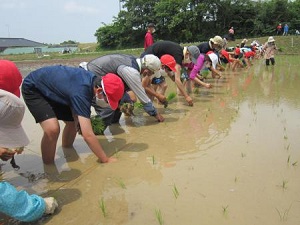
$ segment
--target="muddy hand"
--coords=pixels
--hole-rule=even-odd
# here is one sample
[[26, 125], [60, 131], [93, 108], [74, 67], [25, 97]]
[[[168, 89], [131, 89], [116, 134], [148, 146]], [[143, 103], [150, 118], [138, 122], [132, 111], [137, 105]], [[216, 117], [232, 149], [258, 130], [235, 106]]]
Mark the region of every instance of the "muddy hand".
[[1, 148], [0, 146], [0, 158], [4, 161], [6, 161], [12, 158], [16, 152], [8, 149], [6, 148]]
[[163, 122], [165, 120], [163, 116], [159, 114], [158, 114], [154, 117], [156, 118], [158, 122]]
[[186, 99], [187, 103], [188, 101], [189, 106], [193, 106], [193, 101], [191, 97], [189, 96], [187, 96]]

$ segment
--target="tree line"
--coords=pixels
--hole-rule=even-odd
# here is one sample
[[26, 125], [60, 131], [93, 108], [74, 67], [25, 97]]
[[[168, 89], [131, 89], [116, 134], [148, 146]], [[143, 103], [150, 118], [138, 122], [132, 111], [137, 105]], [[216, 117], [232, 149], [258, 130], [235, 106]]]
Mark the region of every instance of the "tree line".
[[156, 24], [156, 31], [154, 35], [155, 40], [170, 40], [179, 43], [201, 42], [206, 41], [215, 35], [223, 36], [227, 34], [230, 27], [234, 27], [236, 38], [246, 38], [262, 36], [276, 35], [276, 27], [280, 22], [283, 26], [286, 22], [290, 28], [289, 33], [294, 33], [296, 29], [300, 30], [300, 0], [288, 1], [290, 0], [269, 0], [265, 1], [261, 0], [256, 1], [250, 0], [119, 0], [122, 7], [117, 17], [114, 17], [112, 24], [104, 24], [96, 30], [95, 35], [97, 39], [99, 49], [142, 48], [147, 25], [150, 22]]

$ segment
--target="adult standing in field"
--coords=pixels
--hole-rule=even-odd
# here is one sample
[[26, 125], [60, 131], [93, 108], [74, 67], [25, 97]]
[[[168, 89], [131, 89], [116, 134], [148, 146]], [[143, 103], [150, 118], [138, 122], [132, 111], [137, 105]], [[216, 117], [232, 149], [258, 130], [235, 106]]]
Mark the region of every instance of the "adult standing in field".
[[[126, 91], [132, 91], [137, 97], [143, 105], [144, 110], [151, 116], [153, 116], [159, 122], [163, 122], [164, 120], [163, 116], [158, 113], [151, 100], [146, 93], [144, 88], [142, 84], [141, 78], [147, 76], [152, 76], [159, 71], [161, 67], [161, 63], [158, 57], [152, 55], [148, 55], [141, 58], [137, 58], [131, 55], [121, 54], [111, 54], [99, 57], [87, 63], [86, 68], [87, 70], [100, 77], [104, 76], [108, 73], [115, 73], [121, 78], [124, 83]], [[97, 107], [96, 105], [95, 109], [97, 113], [104, 121], [107, 126], [118, 122], [122, 113], [117, 109], [112, 110], [111, 108], [107, 107]], [[157, 95], [157, 97], [161, 103], [166, 102], [166, 97], [162, 95]]]
[[279, 23], [276, 28], [276, 33], [277, 35], [281, 35], [282, 30], [282, 26], [281, 23]]
[[264, 55], [266, 66], [269, 66], [270, 64], [270, 60], [272, 65], [275, 65], [275, 53], [277, 49], [277, 47], [275, 43], [275, 39], [271, 36], [267, 39], [269, 40], [264, 44], [262, 49], [264, 53]]
[[196, 62], [197, 59], [199, 55], [199, 51], [197, 47], [195, 46], [182, 47], [177, 43], [170, 41], [158, 41], [145, 50], [146, 51], [142, 53], [142, 57], [149, 54], [152, 54], [160, 58], [164, 55], [167, 54], [173, 56], [176, 62], [176, 66], [175, 69], [176, 71], [172, 77], [173, 73], [168, 74], [171, 79], [171, 80], [175, 82], [180, 92], [185, 98], [185, 99], [189, 105], [189, 106], [193, 106], [193, 102], [192, 98], [188, 95], [180, 78], [181, 76], [181, 68], [184, 62], [185, 63]]
[[154, 23], [149, 23], [147, 26], [147, 31], [144, 38], [144, 50], [145, 50], [154, 43], [154, 39], [153, 34], [155, 31], [155, 27]]
[[283, 36], [287, 36], [288, 35], [289, 27], [287, 24], [285, 24], [283, 29], [284, 33], [283, 31]]
[[231, 41], [235, 41], [235, 37], [234, 36], [235, 32], [233, 27], [231, 27], [228, 32], [229, 40]]
[[116, 159], [111, 157], [107, 157], [98, 140], [93, 131], [90, 118], [92, 101], [96, 98], [96, 104], [116, 109], [124, 93], [124, 86], [121, 78], [114, 74], [109, 73], [102, 77], [97, 76], [92, 73], [82, 69], [64, 66], [47, 66], [31, 72], [24, 80], [22, 86], [22, 92], [25, 102], [31, 113], [35, 119], [36, 123], [39, 123], [43, 130], [43, 136], [41, 142], [42, 159], [45, 164], [50, 164], [54, 163], [57, 142], [60, 132], [60, 126], [58, 120], [64, 121], [65, 125], [62, 136], [62, 147], [72, 147], [77, 133], [78, 124], [83, 137], [89, 147], [102, 163], [114, 162]]

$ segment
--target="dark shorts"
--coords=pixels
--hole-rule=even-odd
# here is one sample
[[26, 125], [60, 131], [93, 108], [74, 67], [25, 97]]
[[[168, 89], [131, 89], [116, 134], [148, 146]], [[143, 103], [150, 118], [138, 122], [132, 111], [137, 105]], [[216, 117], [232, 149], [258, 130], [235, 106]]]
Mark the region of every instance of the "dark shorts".
[[239, 59], [243, 58], [243, 53], [238, 54], [240, 55], [235, 55], [234, 58]]
[[36, 88], [28, 90], [22, 87], [22, 92], [23, 98], [29, 110], [35, 119], [36, 123], [39, 123], [51, 118], [57, 118], [58, 120], [69, 121], [74, 121], [74, 120], [71, 109], [69, 106], [58, 103], [51, 100], [42, 95], [39, 90], [35, 89]]
[[151, 84], [156, 84], [157, 85], [163, 83], [165, 81], [165, 77], [162, 76], [158, 78], [156, 77], [152, 78]]

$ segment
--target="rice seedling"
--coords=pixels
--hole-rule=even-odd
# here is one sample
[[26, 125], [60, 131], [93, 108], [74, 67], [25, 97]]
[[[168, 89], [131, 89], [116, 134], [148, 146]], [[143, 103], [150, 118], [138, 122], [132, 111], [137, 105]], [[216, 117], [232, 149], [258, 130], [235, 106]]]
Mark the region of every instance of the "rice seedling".
[[173, 92], [169, 93], [169, 95], [167, 96], [167, 100], [168, 102], [172, 100], [176, 97], [176, 93], [174, 92]]
[[228, 209], [229, 205], [225, 206], [222, 206], [223, 211], [222, 209], [223, 215], [226, 215], [228, 213]]
[[173, 192], [175, 199], [177, 199], [179, 195], [179, 192], [175, 184], [173, 186]]
[[282, 189], [285, 189], [283, 190], [287, 189], [287, 185], [288, 181], [287, 180], [283, 180], [281, 185]]
[[152, 163], [154, 166], [156, 162], [155, 157], [156, 156], [152, 155]]
[[93, 131], [95, 135], [103, 135], [104, 131], [106, 128], [107, 127], [102, 119], [99, 115], [94, 115], [96, 116], [91, 116], [91, 123]]
[[200, 92], [199, 88], [197, 87], [195, 87], [193, 91], [194, 94], [199, 94]]
[[284, 135], [284, 140], [287, 140], [288, 139], [287, 135]]
[[289, 212], [292, 206], [291, 204], [290, 207], [282, 212], [281, 212], [276, 208], [275, 208], [279, 216], [281, 221], [287, 221]]
[[247, 156], [246, 155], [245, 153], [241, 153], [241, 157], [243, 158]]
[[134, 108], [141, 109], [143, 108], [143, 104], [139, 102], [135, 102], [134, 104]]
[[161, 209], [155, 209], [155, 214], [159, 224], [161, 225], [165, 224], [164, 223], [161, 211], [159, 210]]
[[106, 205], [104, 201], [103, 196], [100, 201], [99, 200], [99, 204], [103, 215], [105, 218], [107, 215]]
[[117, 180], [116, 178], [117, 182], [122, 189], [126, 189], [126, 186], [124, 182], [121, 178], [117, 178]]
[[288, 151], [290, 147], [290, 143], [286, 148], [287, 152]]
[[294, 161], [296, 162], [292, 163], [292, 166], [297, 166], [298, 161]]
[[290, 155], [289, 155], [287, 160], [287, 164], [291, 163], [290, 162]]
[[239, 177], [235, 176], [234, 182], [237, 183], [238, 179], [238, 178]]

